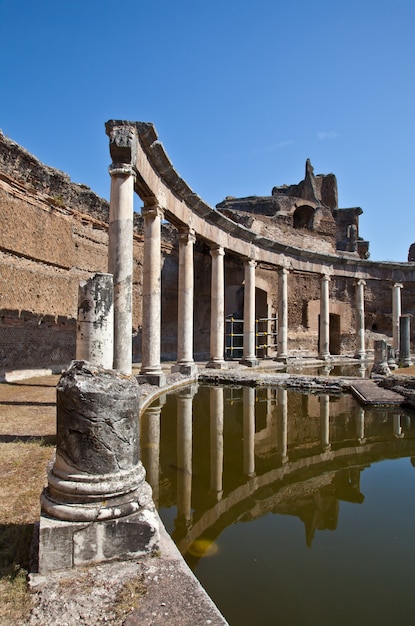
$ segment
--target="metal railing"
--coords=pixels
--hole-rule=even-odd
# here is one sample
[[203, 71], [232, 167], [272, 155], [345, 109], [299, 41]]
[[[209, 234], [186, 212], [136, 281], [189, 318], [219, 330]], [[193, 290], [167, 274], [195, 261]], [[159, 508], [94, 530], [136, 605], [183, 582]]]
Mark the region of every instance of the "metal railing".
[[[278, 321], [278, 317], [271, 317], [269, 318], [259, 318], [255, 320], [255, 348], [256, 356], [264, 358], [268, 355], [268, 351], [277, 349]], [[239, 359], [243, 357], [243, 346], [244, 334], [243, 329], [244, 323], [243, 319], [239, 319], [232, 316], [226, 318], [226, 325], [225, 336], [226, 344], [225, 355], [227, 359]]]

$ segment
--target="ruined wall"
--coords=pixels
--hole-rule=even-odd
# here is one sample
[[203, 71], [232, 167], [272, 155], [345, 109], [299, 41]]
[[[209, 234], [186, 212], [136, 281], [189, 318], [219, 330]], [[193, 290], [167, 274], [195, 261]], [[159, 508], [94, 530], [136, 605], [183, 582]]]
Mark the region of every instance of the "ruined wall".
[[[0, 288], [1, 299], [0, 320], [0, 377], [7, 371], [26, 369], [59, 368], [66, 365], [74, 356], [78, 283], [93, 272], [106, 270], [106, 233], [104, 225], [93, 217], [82, 214], [77, 209], [69, 210], [63, 206], [58, 206], [48, 198], [46, 192], [38, 192], [32, 184], [27, 191], [18, 181], [2, 173], [0, 181]], [[54, 191], [59, 189], [55, 184]]]

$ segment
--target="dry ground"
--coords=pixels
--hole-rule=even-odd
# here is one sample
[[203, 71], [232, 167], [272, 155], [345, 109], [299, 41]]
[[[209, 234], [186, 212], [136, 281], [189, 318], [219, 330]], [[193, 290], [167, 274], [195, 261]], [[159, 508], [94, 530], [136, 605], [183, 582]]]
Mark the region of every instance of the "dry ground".
[[11, 383], [0, 384], [0, 596], [0, 624], [10, 626], [22, 624], [31, 607], [32, 599], [27, 590], [26, 580], [29, 564], [29, 553], [34, 524], [39, 520], [39, 496], [45, 483], [47, 463], [53, 455], [55, 438], [55, 387], [59, 377], [55, 375]]

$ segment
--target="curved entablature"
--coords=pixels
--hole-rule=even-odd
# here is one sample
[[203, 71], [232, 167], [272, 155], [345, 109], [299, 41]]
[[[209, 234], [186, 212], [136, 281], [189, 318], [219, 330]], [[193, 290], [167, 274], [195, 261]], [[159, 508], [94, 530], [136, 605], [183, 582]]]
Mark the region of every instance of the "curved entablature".
[[345, 255], [323, 253], [294, 247], [259, 235], [240, 224], [236, 223], [204, 202], [187, 184], [176, 171], [167, 155], [152, 123], [111, 120], [106, 123], [106, 132], [110, 139], [110, 148], [113, 165], [128, 165], [133, 168], [135, 175], [134, 189], [146, 206], [157, 204], [162, 210], [166, 219], [178, 227], [191, 227], [197, 236], [213, 246], [219, 246], [243, 257], [278, 266], [287, 267], [293, 271], [338, 275], [360, 279], [388, 280], [395, 282], [404, 280], [415, 282], [415, 264], [370, 261]]

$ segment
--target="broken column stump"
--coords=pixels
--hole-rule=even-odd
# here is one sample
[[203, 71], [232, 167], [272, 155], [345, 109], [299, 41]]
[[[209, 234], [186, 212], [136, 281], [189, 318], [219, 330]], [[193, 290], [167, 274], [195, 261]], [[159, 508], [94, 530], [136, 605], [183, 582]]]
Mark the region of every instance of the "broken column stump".
[[374, 362], [371, 374], [390, 375], [390, 369], [388, 365], [388, 344], [383, 340], [374, 340]]
[[86, 361], [74, 361], [61, 378], [57, 387], [57, 437], [56, 458], [48, 473], [48, 484], [41, 496], [41, 515], [39, 537], [39, 573], [107, 560], [133, 558], [158, 548], [159, 535], [157, 518], [151, 496], [151, 488], [145, 480], [145, 471], [140, 459], [139, 434], [139, 386], [135, 378], [96, 368]]

